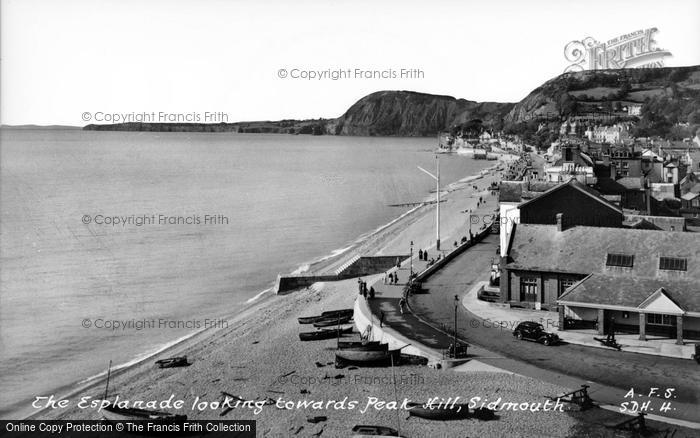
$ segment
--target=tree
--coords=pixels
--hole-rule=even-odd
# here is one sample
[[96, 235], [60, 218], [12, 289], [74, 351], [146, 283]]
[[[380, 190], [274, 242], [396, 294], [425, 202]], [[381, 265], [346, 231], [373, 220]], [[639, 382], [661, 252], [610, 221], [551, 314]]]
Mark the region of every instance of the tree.
[[560, 97], [557, 103], [558, 111], [561, 116], [568, 116], [575, 113], [577, 109], [577, 101], [571, 97], [568, 93], [563, 93]]

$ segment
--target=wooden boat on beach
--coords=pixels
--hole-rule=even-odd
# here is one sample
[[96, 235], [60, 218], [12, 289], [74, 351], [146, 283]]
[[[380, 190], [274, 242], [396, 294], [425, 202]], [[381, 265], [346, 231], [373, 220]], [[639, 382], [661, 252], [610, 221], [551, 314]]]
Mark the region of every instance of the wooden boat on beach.
[[388, 351], [388, 344], [386, 343], [382, 344], [378, 343], [373, 343], [371, 344], [361, 344], [357, 345], [357, 344], [342, 346], [338, 345], [338, 350], [342, 350], [346, 351], [348, 350], [371, 351]]
[[338, 348], [346, 348], [364, 345], [379, 345], [381, 341], [339, 341], [338, 344]]
[[326, 318], [327, 317], [321, 316], [312, 316], [308, 317], [297, 317], [299, 324], [310, 324], [321, 321], [322, 320]]
[[317, 322], [313, 323], [314, 327], [319, 328], [328, 327], [348, 323], [353, 316], [345, 316], [343, 317], [338, 317], [323, 319]]
[[339, 364], [347, 363], [363, 365], [380, 365], [389, 364], [393, 361], [398, 361], [400, 354], [400, 350], [388, 350], [384, 349], [380, 350], [366, 350], [346, 349], [336, 350], [336, 363]]
[[176, 357], [158, 360], [154, 363], [161, 368], [168, 368], [185, 366], [189, 365], [187, 358], [187, 356], [179, 356], [181, 357]]
[[164, 412], [132, 408], [118, 408], [120, 407], [110, 405], [101, 411], [103, 418], [108, 421], [115, 422], [119, 422], [141, 420], [154, 420], [159, 422], [170, 423], [186, 421], [188, 416]]
[[330, 329], [320, 330], [313, 332], [309, 332], [299, 333], [299, 337], [301, 341], [310, 341], [317, 340], [332, 339], [338, 337], [343, 334], [348, 334], [352, 332], [353, 326], [339, 329]]
[[322, 312], [321, 316], [326, 317], [350, 316], [351, 316], [355, 313], [353, 309], [341, 309], [339, 310], [335, 310]]
[[400, 437], [399, 433], [394, 429], [387, 427], [383, 426], [367, 425], [355, 425], [352, 430], [353, 433], [352, 438], [361, 438], [382, 436], [387, 437]]
[[454, 404], [450, 403], [443, 405], [429, 406], [419, 403], [412, 402], [407, 404], [409, 411], [409, 415], [431, 420], [443, 421], [454, 420], [458, 420], [468, 418], [470, 413], [468, 404]]
[[[100, 411], [105, 420], [113, 422], [118, 422], [142, 420], [147, 420], [169, 424], [170, 423], [183, 422], [187, 420], [187, 416], [183, 415], [166, 412], [133, 408], [122, 408], [112, 403]], [[109, 383], [111, 375], [111, 361], [109, 362], [108, 371], [104, 396], [103, 400], [107, 400], [108, 396]]]

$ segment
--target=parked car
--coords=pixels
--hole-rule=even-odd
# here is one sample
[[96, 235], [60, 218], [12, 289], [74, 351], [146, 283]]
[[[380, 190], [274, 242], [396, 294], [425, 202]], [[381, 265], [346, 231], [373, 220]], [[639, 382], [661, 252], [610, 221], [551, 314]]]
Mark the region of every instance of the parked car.
[[514, 329], [513, 334], [516, 338], [520, 340], [524, 339], [539, 342], [546, 346], [556, 344], [560, 341], [558, 335], [545, 331], [541, 323], [527, 321], [519, 323], [517, 327]]

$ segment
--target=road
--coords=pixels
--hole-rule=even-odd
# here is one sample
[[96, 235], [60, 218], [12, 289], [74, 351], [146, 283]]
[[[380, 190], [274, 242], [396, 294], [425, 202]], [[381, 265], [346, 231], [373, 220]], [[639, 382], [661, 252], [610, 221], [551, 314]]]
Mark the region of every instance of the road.
[[[459, 338], [485, 349], [476, 353], [484, 357], [478, 360], [521, 374], [527, 375], [556, 383], [581, 384], [587, 381], [606, 386], [608, 398], [616, 399], [618, 404], [622, 401], [625, 393], [631, 388], [646, 393], [652, 388], [675, 388], [677, 413], [667, 413], [668, 416], [700, 421], [698, 410], [700, 391], [700, 367], [694, 361], [610, 350], [571, 344], [549, 347], [537, 343], [515, 340], [510, 330], [495, 329], [487, 324], [482, 324], [480, 319], [460, 305], [457, 309]], [[463, 296], [475, 283], [488, 279], [491, 260], [496, 254], [498, 235], [490, 235], [485, 240], [471, 248], [428, 279], [424, 284], [427, 293], [413, 295], [410, 299], [410, 305], [414, 313], [434, 325], [452, 328], [454, 324], [455, 295]]]

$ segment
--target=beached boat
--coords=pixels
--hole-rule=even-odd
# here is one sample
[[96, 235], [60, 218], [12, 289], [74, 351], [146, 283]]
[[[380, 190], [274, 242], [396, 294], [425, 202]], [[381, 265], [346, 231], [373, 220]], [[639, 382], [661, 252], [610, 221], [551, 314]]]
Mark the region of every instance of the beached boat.
[[[147, 420], [165, 423], [185, 422], [188, 416], [166, 412], [133, 408], [122, 408], [117, 406], [112, 403], [101, 410], [102, 417], [108, 421], [115, 422], [119, 422], [141, 420]], [[109, 363], [104, 396], [105, 401], [108, 397], [109, 383], [111, 375], [111, 360]]]
[[392, 360], [398, 361], [400, 354], [400, 350], [366, 350], [345, 349], [336, 351], [336, 363], [344, 363], [363, 364], [367, 365], [374, 364], [390, 364]]
[[101, 410], [103, 418], [108, 421], [119, 422], [141, 420], [149, 420], [168, 423], [173, 422], [182, 422], [187, 420], [187, 416], [165, 412], [131, 408], [121, 408], [111, 405]]
[[311, 324], [327, 318], [323, 316], [311, 316], [309, 317], [297, 317], [299, 324]]
[[322, 312], [321, 316], [326, 317], [330, 317], [347, 316], [351, 316], [355, 313], [353, 309], [341, 309], [339, 310], [335, 310]]
[[372, 351], [388, 351], [388, 343], [380, 344], [382, 343], [363, 344], [359, 344], [347, 345], [341, 346], [339, 342], [338, 349], [341, 350], [349, 350]]
[[402, 365], [414, 365], [425, 366], [429, 362], [427, 358], [421, 356], [402, 353], [400, 356], [398, 363]]
[[468, 404], [450, 404], [435, 406], [427, 406], [423, 404], [411, 402], [407, 404], [409, 411], [409, 415], [431, 420], [436, 420], [440, 421], [464, 419], [469, 417], [469, 409]]
[[390, 437], [400, 437], [399, 433], [394, 429], [387, 427], [383, 426], [365, 425], [355, 425], [352, 430], [353, 433], [352, 438], [356, 438], [375, 437], [379, 436]]
[[299, 337], [301, 341], [308, 341], [330, 339], [335, 338], [343, 334], [348, 334], [352, 332], [352, 326], [348, 327], [339, 329], [332, 329], [320, 330], [312, 332], [299, 333]]
[[338, 344], [338, 348], [345, 348], [354, 347], [362, 345], [379, 345], [381, 341], [339, 341]]
[[324, 319], [313, 323], [314, 327], [319, 328], [327, 327], [348, 323], [353, 316], [345, 316], [343, 317], [336, 317]]
[[166, 368], [186, 366], [189, 365], [187, 358], [187, 356], [179, 356], [181, 357], [176, 357], [158, 360], [154, 363], [161, 368]]

